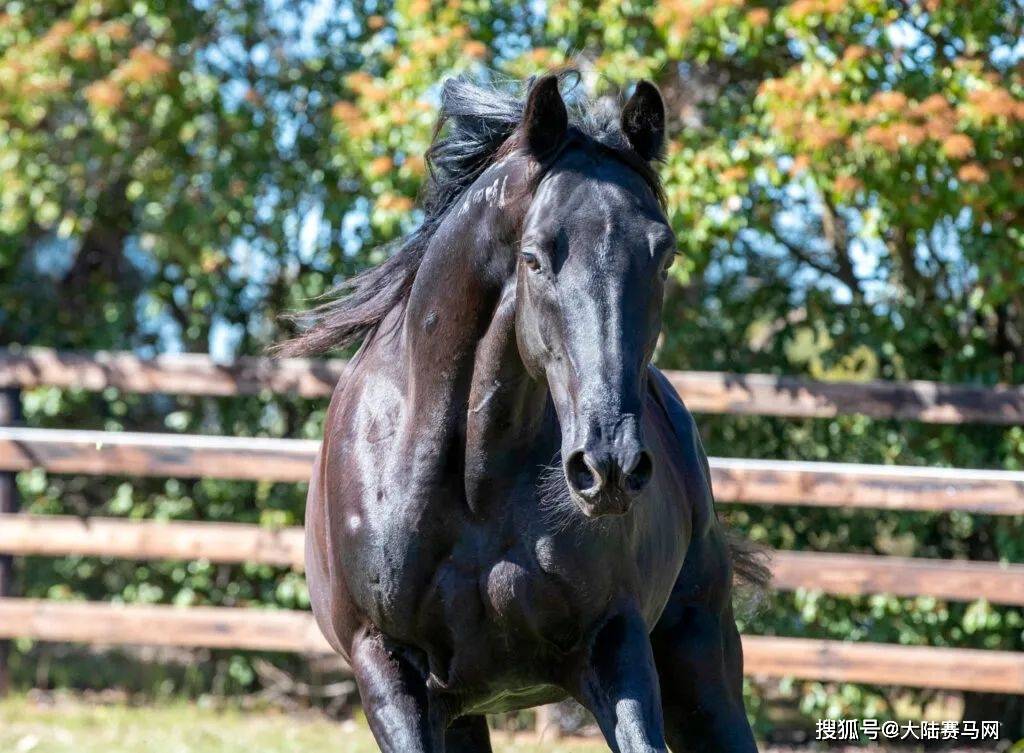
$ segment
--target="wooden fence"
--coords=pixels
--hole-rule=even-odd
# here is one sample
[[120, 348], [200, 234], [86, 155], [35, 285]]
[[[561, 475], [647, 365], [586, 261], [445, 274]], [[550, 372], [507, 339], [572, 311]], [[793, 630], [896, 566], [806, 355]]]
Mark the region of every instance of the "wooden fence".
[[[669, 371], [667, 375], [693, 412], [808, 417], [829, 417], [846, 413], [938, 423], [962, 423], [973, 422], [1011, 425], [1024, 423], [1024, 386], [977, 387], [920, 381], [821, 382], [785, 376]], [[310, 398], [328, 397], [345, 368], [343, 360], [271, 359], [244, 357], [230, 364], [219, 364], [203, 354], [172, 354], [145, 360], [128, 353], [68, 353], [39, 347], [0, 353], [0, 388], [28, 388], [47, 385], [98, 391], [113, 387], [126, 392], [216, 396], [288, 393]]]
[[[138, 559], [204, 559], [217, 562], [253, 562], [301, 568], [302, 532], [294, 527], [275, 531], [245, 524], [141, 521], [28, 515], [17, 512], [12, 474], [31, 468], [70, 474], [233, 478], [305, 482], [318, 443], [298, 440], [17, 428], [17, 389], [49, 385], [93, 390], [116, 389], [133, 392], [223, 396], [283, 392], [314, 398], [326, 397], [344, 369], [343, 362], [247, 359], [225, 367], [199, 355], [167, 356], [149, 361], [125, 354], [70, 354], [33, 349], [0, 355], [0, 454], [0, 637], [107, 644], [156, 644], [320, 653], [329, 650], [308, 613], [274, 610], [65, 603], [14, 598], [9, 592], [9, 557], [78, 555]], [[1002, 515], [1024, 515], [1024, 472], [711, 458], [717, 500], [724, 503], [784, 504], [901, 510], [962, 511]], [[822, 418], [848, 412], [933, 422], [1024, 423], [1024, 390], [1014, 387], [982, 388], [925, 383], [823, 383], [767, 376], [676, 372], [668, 375], [694, 411]], [[747, 674], [756, 675], [1024, 694], [1024, 655], [1011, 652], [745, 636]], [[844, 596], [881, 593], [1024, 606], [1024, 565], [846, 554], [779, 551], [773, 558], [774, 585], [780, 590], [813, 589]]]
[[[723, 458], [710, 458], [716, 500], [723, 503], [778, 504], [933, 511], [959, 510], [982, 513], [1010, 515], [1024, 514], [1024, 472]], [[0, 470], [17, 471], [38, 467], [54, 473], [105, 475], [196, 477], [287, 482], [307, 482], [319, 442], [306, 440], [108, 432], [0, 427]]]

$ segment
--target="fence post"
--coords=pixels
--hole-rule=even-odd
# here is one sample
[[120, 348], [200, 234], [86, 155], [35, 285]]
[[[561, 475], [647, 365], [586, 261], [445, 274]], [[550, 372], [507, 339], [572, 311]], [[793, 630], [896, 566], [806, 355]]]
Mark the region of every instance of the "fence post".
[[[16, 388], [0, 389], [0, 426], [10, 426], [20, 422], [21, 416], [20, 390]], [[20, 507], [16, 483], [16, 474], [12, 472], [0, 473], [0, 513], [16, 513]], [[0, 598], [13, 595], [13, 556], [0, 554]], [[10, 678], [8, 662], [10, 651], [10, 641], [0, 641], [0, 697], [6, 695], [10, 687]]]
[[557, 712], [558, 704], [549, 704], [535, 708], [535, 726], [534, 735], [538, 743], [543, 742], [554, 741], [561, 738], [561, 730], [559, 722], [559, 716]]

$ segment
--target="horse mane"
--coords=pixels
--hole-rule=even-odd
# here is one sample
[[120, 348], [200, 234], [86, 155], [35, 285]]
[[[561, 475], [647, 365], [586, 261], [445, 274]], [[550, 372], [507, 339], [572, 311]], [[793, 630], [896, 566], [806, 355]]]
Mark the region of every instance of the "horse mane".
[[[300, 334], [274, 348], [276, 354], [284, 356], [311, 356], [359, 343], [374, 332], [392, 310], [406, 301], [430, 240], [451, 207], [499, 155], [519, 145], [513, 140], [522, 119], [531, 81], [484, 85], [462, 76], [446, 80], [442, 88], [439, 115], [432, 142], [425, 156], [428, 177], [420, 200], [423, 216], [421, 224], [405, 237], [389, 244], [387, 260], [346, 280], [322, 296], [326, 301], [310, 310], [289, 317], [303, 328]], [[570, 138], [584, 138], [640, 173], [664, 206], [664, 193], [656, 170], [630, 147], [619, 125], [620, 108], [606, 99], [593, 102], [579, 95], [567, 103], [570, 116]], [[579, 73], [571, 68], [559, 72], [560, 79], [579, 79]]]

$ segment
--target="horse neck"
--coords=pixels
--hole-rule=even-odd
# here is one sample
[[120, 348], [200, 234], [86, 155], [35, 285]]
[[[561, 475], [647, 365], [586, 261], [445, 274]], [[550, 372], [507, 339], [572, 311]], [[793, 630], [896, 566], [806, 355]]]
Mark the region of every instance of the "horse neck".
[[528, 206], [528, 172], [506, 163], [490, 167], [454, 206], [431, 240], [413, 284], [404, 315], [401, 343], [408, 376], [406, 399], [411, 430], [409, 441], [436, 449], [436, 468], [464, 468], [468, 501], [472, 509], [482, 492], [480, 479], [493, 475], [496, 457], [508, 458], [509, 442], [528, 442], [527, 435], [539, 427], [547, 392], [526, 374], [515, 344], [515, 262], [522, 219]]
[[514, 279], [506, 286], [487, 329], [477, 347], [466, 414], [464, 480], [467, 505], [475, 512], [483, 513], [488, 502], [502, 499], [523, 475], [524, 468], [540, 469], [551, 461], [557, 450], [557, 433], [547, 432], [554, 421], [554, 412], [546, 385], [530, 376], [521, 359], [515, 334], [516, 286]]

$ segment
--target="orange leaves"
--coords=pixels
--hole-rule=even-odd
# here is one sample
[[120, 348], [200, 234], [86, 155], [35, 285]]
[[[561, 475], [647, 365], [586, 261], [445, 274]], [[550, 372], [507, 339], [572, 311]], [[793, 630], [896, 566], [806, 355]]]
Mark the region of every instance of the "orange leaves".
[[98, 109], [115, 109], [120, 106], [124, 98], [123, 90], [116, 84], [108, 79], [102, 79], [92, 83], [84, 89], [84, 95], [89, 104]]
[[868, 128], [863, 135], [865, 141], [893, 153], [904, 147], [916, 147], [922, 144], [928, 137], [927, 131], [923, 127], [900, 121], [881, 125], [875, 125]]
[[[1024, 104], [1015, 99], [1006, 90], [997, 88], [969, 92], [966, 104], [956, 107], [942, 94], [933, 94], [920, 101], [910, 101], [904, 95], [892, 92], [877, 93], [864, 107], [852, 109], [854, 114], [865, 120], [876, 121], [862, 133], [865, 141], [888, 151], [895, 151], [903, 147], [916, 147], [929, 140], [937, 142], [941, 153], [949, 160], [960, 160], [970, 157], [975, 151], [975, 143], [972, 137], [959, 131], [964, 126], [962, 119], [973, 114], [983, 122], [997, 118], [1011, 119], [1024, 118]], [[966, 172], [972, 183], [976, 174], [972, 168]]]
[[112, 21], [100, 27], [101, 32], [114, 41], [119, 42], [124, 42], [130, 37], [131, 29], [128, 24], [118, 21]]
[[718, 9], [738, 8], [744, 5], [743, 0], [671, 0], [658, 4], [652, 15], [652, 19], [656, 25], [665, 28], [671, 40], [678, 43], [688, 36], [698, 21], [711, 15]]
[[420, 155], [409, 155], [403, 163], [403, 168], [405, 169], [414, 176], [419, 177], [425, 174], [426, 166], [424, 157]]
[[833, 182], [833, 188], [838, 194], [845, 195], [850, 195], [855, 193], [863, 188], [863, 182], [853, 176], [845, 175], [840, 175], [835, 178]]
[[357, 71], [345, 76], [345, 82], [349, 87], [358, 93], [362, 93], [365, 88], [374, 85], [374, 78], [368, 73], [364, 71]]
[[954, 117], [955, 115], [953, 108], [947, 99], [942, 95], [937, 93], [929, 96], [915, 105], [915, 112], [923, 116]]
[[383, 86], [374, 85], [365, 89], [361, 94], [364, 99], [377, 104], [385, 103], [390, 97], [389, 91]]
[[1017, 100], [1010, 92], [1000, 86], [993, 86], [990, 88], [973, 90], [967, 94], [968, 110], [983, 123], [998, 119], [1024, 121], [1024, 101]]
[[485, 44], [476, 40], [470, 40], [463, 45], [462, 52], [468, 57], [476, 59], [481, 59], [485, 57], [487, 53], [487, 48]]
[[980, 183], [988, 180], [988, 173], [982, 166], [975, 162], [971, 162], [961, 166], [957, 173], [957, 177], [963, 182], [968, 183]]
[[372, 177], [378, 178], [382, 177], [392, 170], [394, 163], [390, 157], [384, 156], [373, 158], [367, 165], [367, 173]]
[[758, 88], [758, 96], [762, 97], [775, 96], [784, 96], [791, 86], [790, 82], [786, 79], [782, 78], [771, 78], [763, 80]]
[[765, 8], [754, 8], [749, 11], [746, 16], [746, 20], [752, 27], [759, 28], [766, 26], [771, 22], [771, 14], [769, 10]]
[[782, 78], [767, 79], [761, 83], [758, 92], [761, 97], [773, 98], [786, 103], [791, 107], [795, 104], [807, 105], [817, 100], [827, 98], [838, 93], [841, 88], [841, 80], [830, 71], [819, 65], [800, 71], [799, 75], [788, 75]]
[[412, 0], [408, 6], [408, 11], [410, 18], [420, 20], [425, 19], [431, 8], [431, 4], [429, 0]]
[[899, 148], [899, 140], [888, 125], [873, 125], [864, 132], [864, 140], [875, 145], [889, 152], [896, 152]]
[[846, 0], [797, 0], [790, 4], [787, 10], [788, 15], [794, 20], [801, 21], [813, 16], [824, 16], [837, 14], [843, 10], [846, 4]]
[[895, 81], [872, 93], [864, 93], [866, 80], [857, 63], [872, 54], [868, 46], [850, 45], [841, 56], [842, 65], [828, 67], [824, 62], [795, 65], [783, 77], [762, 82], [757, 99], [782, 147], [795, 156], [789, 173], [796, 175], [810, 168], [842, 200], [850, 200], [865, 189], [862, 179], [873, 185], [894, 179], [894, 170], [906, 171], [907, 164], [927, 166], [915, 180], [951, 185], [954, 179], [962, 185], [987, 185], [991, 175], [1005, 171], [994, 157], [993, 136], [1003, 143], [1014, 138], [1006, 124], [1024, 121], [1024, 104], [1011, 93], [1005, 83], [994, 82], [967, 68], [957, 75], [962, 77], [948, 86], [936, 86], [932, 93], [916, 98]]
[[900, 92], [896, 91], [881, 91], [874, 94], [869, 101], [869, 112], [868, 117], [877, 114], [897, 114], [907, 106], [908, 100], [906, 96]]
[[722, 171], [719, 175], [719, 179], [724, 183], [738, 182], [746, 178], [748, 174], [748, 170], [744, 166], [738, 165], [734, 165]]
[[832, 145], [843, 140], [844, 135], [841, 129], [837, 126], [811, 118], [805, 125], [805, 129], [803, 132], [802, 139], [805, 145], [812, 149], [820, 150]]
[[[396, 163], [392, 157], [384, 155], [373, 158], [366, 163], [365, 172], [371, 179], [381, 179], [394, 174], [396, 170]], [[426, 166], [424, 157], [420, 155], [408, 155], [403, 158], [400, 166], [407, 176], [418, 178], [425, 174]]]
[[333, 103], [330, 110], [334, 128], [332, 147], [334, 163], [350, 174], [358, 175], [362, 190], [375, 200], [369, 220], [383, 234], [395, 233], [414, 205], [412, 198], [428, 168], [422, 155], [428, 148], [432, 124], [436, 121], [436, 96], [439, 81], [478, 67], [491, 53], [487, 43], [473, 37], [473, 11], [456, 0], [432, 3], [425, 0], [399, 0], [388, 7], [387, 15], [373, 16], [366, 21], [370, 31], [387, 30], [387, 34], [375, 34], [363, 68], [344, 77], [344, 98]]
[[119, 20], [101, 21], [94, 19], [88, 22], [62, 19], [52, 24], [43, 34], [16, 47], [9, 48], [2, 62], [8, 73], [8, 87], [24, 97], [31, 98], [66, 90], [72, 85], [93, 109], [112, 110], [121, 106], [133, 85], [143, 85], [171, 71], [171, 63], [149, 44], [135, 46], [125, 55], [124, 48], [113, 47], [110, 43], [125, 43], [132, 37], [132, 25]]
[[35, 47], [35, 51], [41, 54], [51, 54], [62, 50], [65, 46], [67, 40], [75, 32], [75, 26], [70, 21], [62, 20], [55, 23], [38, 41]]
[[148, 47], [139, 45], [133, 48], [130, 53], [128, 59], [121, 63], [112, 74], [111, 78], [115, 81], [123, 83], [136, 83], [143, 84], [157, 77], [167, 74], [172, 69], [169, 61]]
[[359, 108], [352, 103], [347, 101], [338, 101], [331, 107], [331, 113], [333, 118], [343, 123], [351, 125], [359, 120], [361, 116]]
[[388, 90], [369, 74], [364, 71], [358, 71], [347, 76], [345, 80], [349, 87], [361, 97], [373, 103], [379, 104], [388, 100], [389, 96]]
[[557, 58], [557, 52], [552, 49], [544, 47], [538, 47], [529, 51], [526, 55], [528, 61], [540, 67], [545, 68], [550, 67], [551, 62]]
[[853, 64], [858, 62], [865, 58], [870, 54], [870, 50], [865, 46], [857, 44], [851, 44], [844, 49], [842, 57], [842, 62], [849, 64]]
[[417, 44], [417, 51], [425, 53], [429, 55], [435, 56], [444, 52], [448, 49], [450, 42], [449, 38], [438, 36], [425, 38]]
[[799, 154], [794, 158], [789, 171], [791, 175], [796, 175], [806, 170], [811, 166], [811, 158], [805, 154]]
[[962, 159], [971, 155], [974, 150], [974, 142], [970, 137], [964, 134], [953, 134], [944, 139], [941, 145], [941, 149], [946, 156], [951, 159]]
[[87, 42], [79, 42], [72, 45], [69, 50], [69, 56], [74, 60], [78, 62], [87, 62], [95, 59], [97, 55], [95, 47]]
[[841, 79], [831, 71], [819, 65], [802, 68], [799, 75], [790, 74], [783, 78], [765, 80], [758, 91], [776, 131], [788, 140], [799, 144], [801, 148], [817, 152], [845, 139], [845, 127], [843, 122], [835, 117], [834, 97], [841, 91]]
[[414, 202], [408, 197], [390, 193], [384, 193], [376, 200], [376, 206], [380, 209], [387, 211], [398, 213], [410, 211], [414, 207]]
[[144, 85], [161, 76], [165, 75], [171, 71], [171, 63], [148, 47], [139, 45], [132, 49], [127, 59], [123, 61], [105, 78], [95, 81], [84, 89], [84, 96], [91, 106], [97, 109], [115, 109], [121, 106], [125, 97], [127, 87], [134, 85]]
[[799, 147], [813, 152], [840, 145], [845, 149], [872, 148], [891, 153], [921, 147], [930, 142], [936, 144], [947, 159], [961, 160], [973, 154], [975, 147], [972, 137], [959, 132], [961, 115], [944, 95], [935, 93], [919, 101], [910, 99], [904, 92], [889, 89], [876, 92], [864, 103], [842, 104], [841, 88], [820, 86], [819, 82], [827, 80], [818, 72], [797, 83], [786, 79], [765, 82], [761, 90], [776, 129]]

